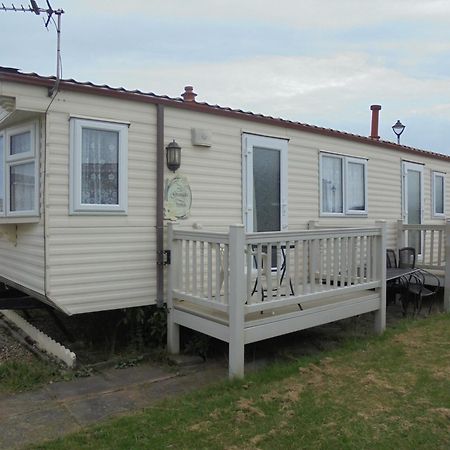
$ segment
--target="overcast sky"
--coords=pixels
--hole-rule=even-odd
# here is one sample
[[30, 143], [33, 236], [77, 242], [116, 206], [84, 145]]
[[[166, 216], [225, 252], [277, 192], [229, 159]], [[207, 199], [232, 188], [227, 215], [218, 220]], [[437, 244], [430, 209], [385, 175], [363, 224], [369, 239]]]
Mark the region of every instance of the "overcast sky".
[[[401, 140], [403, 144], [450, 154], [450, 2], [446, 0], [264, 0], [167, 0], [163, 1], [117, 0], [51, 0], [52, 7], [66, 10], [62, 18], [62, 45], [63, 77], [179, 97], [185, 85], [193, 85], [199, 100], [364, 135], [370, 134], [370, 104], [381, 104], [380, 131], [382, 139], [396, 140], [391, 128], [398, 118], [407, 126]], [[46, 32], [41, 18], [29, 13], [0, 12], [0, 65], [46, 75], [55, 75], [56, 34], [53, 28]], [[41, 7], [45, 6], [44, 0], [36, 0]]]

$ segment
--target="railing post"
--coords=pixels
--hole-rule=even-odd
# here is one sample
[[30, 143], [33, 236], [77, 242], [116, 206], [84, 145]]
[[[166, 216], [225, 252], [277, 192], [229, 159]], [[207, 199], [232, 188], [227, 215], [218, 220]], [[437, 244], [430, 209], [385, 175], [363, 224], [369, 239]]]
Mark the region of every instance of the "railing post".
[[245, 233], [243, 225], [231, 225], [229, 233], [229, 255], [230, 277], [229, 308], [229, 378], [242, 378], [244, 375], [244, 348], [245, 344], [244, 337], [244, 305], [246, 298], [246, 281], [244, 264], [245, 258]]
[[446, 221], [445, 230], [445, 252], [444, 256], [445, 264], [444, 292], [444, 312], [450, 312], [450, 221]]
[[381, 231], [381, 236], [379, 248], [380, 256], [378, 259], [379, 266], [377, 270], [378, 276], [380, 280], [381, 284], [379, 289], [380, 291], [381, 302], [380, 303], [380, 309], [375, 312], [375, 322], [374, 324], [376, 333], [379, 334], [383, 333], [386, 327], [386, 221], [382, 220], [375, 222], [377, 227], [379, 227]]
[[179, 354], [180, 348], [179, 325], [174, 322], [173, 295], [174, 284], [176, 279], [176, 271], [180, 269], [178, 265], [181, 264], [180, 254], [173, 254], [175, 247], [173, 244], [173, 223], [168, 223], [168, 249], [171, 253], [171, 263], [168, 267], [168, 281], [167, 304], [167, 349], [170, 354]]
[[397, 234], [396, 245], [397, 255], [399, 249], [405, 247], [405, 235], [403, 229], [403, 220], [397, 220]]

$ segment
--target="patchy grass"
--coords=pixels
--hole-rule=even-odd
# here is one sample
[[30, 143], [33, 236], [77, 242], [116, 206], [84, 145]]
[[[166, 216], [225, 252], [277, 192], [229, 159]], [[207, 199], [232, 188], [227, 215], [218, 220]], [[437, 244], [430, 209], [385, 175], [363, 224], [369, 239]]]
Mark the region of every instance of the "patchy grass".
[[36, 358], [29, 358], [25, 361], [17, 361], [13, 360], [0, 363], [0, 393], [15, 393], [24, 391], [34, 389], [53, 380], [62, 378], [60, 370], [52, 364], [48, 362], [41, 361]]
[[415, 322], [404, 322], [381, 337], [345, 343], [339, 350], [285, 364], [279, 364], [248, 377], [244, 381], [224, 383], [178, 399], [163, 402], [142, 413], [117, 419], [50, 443], [34, 447], [42, 449], [220, 449], [294, 449], [303, 448], [326, 449], [450, 449], [450, 315], [446, 314]]

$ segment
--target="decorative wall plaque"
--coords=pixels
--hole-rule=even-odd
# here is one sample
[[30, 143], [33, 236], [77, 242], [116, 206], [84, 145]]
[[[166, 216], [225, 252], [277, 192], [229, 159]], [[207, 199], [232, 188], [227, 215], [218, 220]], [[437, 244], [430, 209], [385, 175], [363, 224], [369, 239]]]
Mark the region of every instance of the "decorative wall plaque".
[[165, 219], [170, 220], [183, 219], [189, 216], [192, 203], [192, 193], [188, 182], [187, 177], [178, 175], [167, 182], [166, 189], [166, 195], [164, 211], [164, 215]]

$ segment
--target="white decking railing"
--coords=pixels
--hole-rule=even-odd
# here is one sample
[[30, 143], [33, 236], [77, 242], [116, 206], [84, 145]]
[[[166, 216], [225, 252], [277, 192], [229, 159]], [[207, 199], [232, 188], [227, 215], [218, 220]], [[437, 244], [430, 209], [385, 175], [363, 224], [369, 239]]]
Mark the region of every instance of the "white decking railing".
[[409, 242], [408, 235], [412, 232], [421, 234], [420, 244], [421, 242], [420, 254], [416, 261], [417, 267], [430, 270], [444, 277], [444, 311], [450, 312], [450, 264], [446, 264], [446, 260], [450, 255], [450, 221], [446, 221], [446, 223], [441, 225], [427, 224], [404, 224], [400, 219], [397, 223], [397, 249], [408, 246]]
[[179, 325], [184, 325], [228, 342], [230, 347], [230, 376], [243, 376], [244, 344], [371, 311], [376, 311], [376, 330], [381, 333], [385, 326], [385, 228], [383, 222], [376, 227], [245, 234], [243, 226], [231, 226], [229, 233], [216, 233], [176, 230], [169, 226], [169, 244], [172, 255], [169, 273], [168, 306], [169, 311], [168, 330], [168, 348], [173, 354], [179, 351]]
[[401, 248], [410, 245], [409, 236], [412, 233], [420, 233], [420, 246], [419, 253], [421, 257], [417, 258], [416, 265], [421, 268], [435, 270], [445, 270], [446, 253], [445, 250], [447, 231], [447, 225], [423, 224], [405, 224], [401, 221], [397, 222], [397, 248]]

